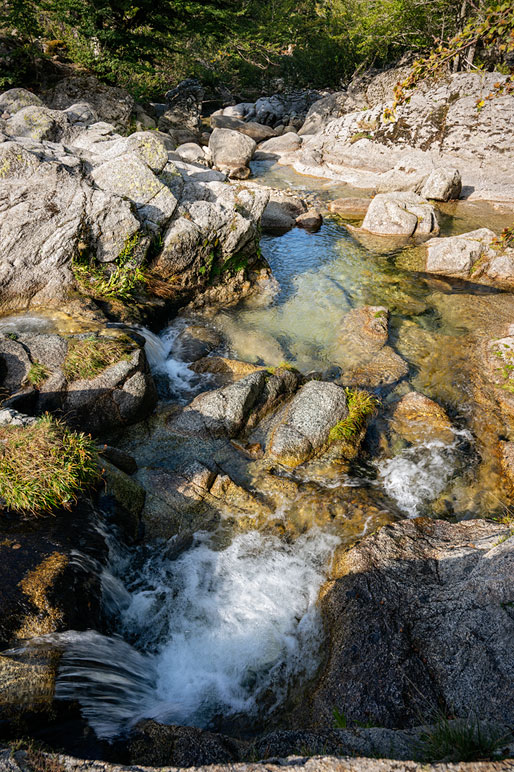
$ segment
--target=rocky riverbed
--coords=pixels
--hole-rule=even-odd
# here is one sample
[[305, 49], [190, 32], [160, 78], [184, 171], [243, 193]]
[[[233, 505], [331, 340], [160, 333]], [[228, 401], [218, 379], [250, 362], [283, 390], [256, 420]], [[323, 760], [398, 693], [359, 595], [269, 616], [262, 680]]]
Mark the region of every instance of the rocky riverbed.
[[293, 765], [329, 769], [416, 769], [421, 763], [444, 762], [433, 769], [507, 769], [512, 764], [513, 698], [514, 568], [512, 499], [514, 482], [514, 247], [499, 235], [514, 215], [513, 97], [498, 97], [477, 114], [475, 99], [491, 86], [489, 74], [458, 75], [423, 88], [393, 116], [388, 111], [392, 73], [357, 80], [341, 94], [306, 93], [236, 105], [202, 120], [197, 85], [187, 82], [147, 113], [124, 93], [83, 77], [67, 79], [45, 95], [14, 88], [0, 96], [0, 415], [1, 465], [34, 434], [48, 412], [70, 429], [94, 436], [100, 479], [92, 488], [76, 491], [61, 509], [34, 517], [12, 505], [12, 482], [3, 483], [0, 535], [0, 732], [5, 746], [0, 765], [7, 770], [159, 768]]

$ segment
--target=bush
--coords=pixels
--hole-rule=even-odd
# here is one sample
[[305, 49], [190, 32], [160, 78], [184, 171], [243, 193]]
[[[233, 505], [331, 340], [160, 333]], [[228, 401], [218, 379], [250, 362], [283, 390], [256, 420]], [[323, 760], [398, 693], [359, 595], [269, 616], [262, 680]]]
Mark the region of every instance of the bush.
[[82, 491], [95, 482], [99, 475], [95, 445], [90, 437], [71, 430], [63, 423], [47, 414], [29, 427], [10, 426], [0, 427], [0, 493], [9, 509], [37, 516], [62, 508], [69, 509]]

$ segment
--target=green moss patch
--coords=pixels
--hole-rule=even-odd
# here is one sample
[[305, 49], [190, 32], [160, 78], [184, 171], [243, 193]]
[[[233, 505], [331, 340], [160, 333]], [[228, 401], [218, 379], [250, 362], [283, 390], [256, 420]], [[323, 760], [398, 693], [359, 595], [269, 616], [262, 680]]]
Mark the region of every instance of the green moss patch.
[[63, 364], [63, 372], [68, 381], [80, 379], [93, 379], [110, 366], [123, 359], [128, 359], [133, 352], [133, 345], [129, 338], [122, 336], [114, 338], [104, 338], [91, 335], [84, 338], [69, 338], [67, 355]]
[[100, 476], [95, 445], [90, 437], [70, 430], [65, 424], [46, 414], [32, 426], [26, 427], [12, 426], [0, 427], [0, 493], [9, 509], [37, 516], [62, 508], [70, 508], [80, 493], [93, 483]]

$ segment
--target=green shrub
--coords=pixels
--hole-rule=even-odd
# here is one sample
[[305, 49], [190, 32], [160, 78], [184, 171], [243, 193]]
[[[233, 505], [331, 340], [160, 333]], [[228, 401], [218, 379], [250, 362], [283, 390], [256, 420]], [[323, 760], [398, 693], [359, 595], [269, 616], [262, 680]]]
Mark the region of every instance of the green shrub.
[[93, 379], [109, 366], [123, 359], [128, 359], [133, 350], [132, 344], [128, 338], [121, 336], [114, 338], [105, 338], [92, 335], [83, 338], [69, 338], [68, 348], [65, 360], [63, 364], [63, 372], [68, 381], [80, 379]]
[[10, 426], [0, 427], [0, 493], [9, 509], [37, 516], [62, 508], [70, 508], [82, 491], [95, 482], [99, 475], [95, 445], [91, 437], [70, 430], [65, 424], [47, 414], [29, 427]]

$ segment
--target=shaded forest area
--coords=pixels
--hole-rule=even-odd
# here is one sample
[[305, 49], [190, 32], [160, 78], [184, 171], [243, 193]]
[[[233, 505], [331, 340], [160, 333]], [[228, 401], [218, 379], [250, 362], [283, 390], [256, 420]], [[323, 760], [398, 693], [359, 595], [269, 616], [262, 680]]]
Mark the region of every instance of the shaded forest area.
[[[453, 70], [483, 68], [511, 72], [512, 47], [501, 43], [512, 36], [512, 4], [495, 5], [477, 0], [201, 0], [3, 0], [0, 4], [0, 90], [17, 85], [37, 86], [38, 72], [44, 71], [44, 62], [59, 60], [86, 68], [106, 82], [126, 87], [136, 99], [155, 99], [185, 77], [196, 76], [208, 87], [226, 86], [232, 93], [251, 96], [284, 88], [343, 88], [358, 67], [384, 67], [407, 55], [413, 59], [445, 48], [468, 31], [482, 30], [476, 41], [455, 55], [447, 57], [447, 66]], [[505, 20], [505, 26], [489, 37], [482, 32], [492, 14]]]

